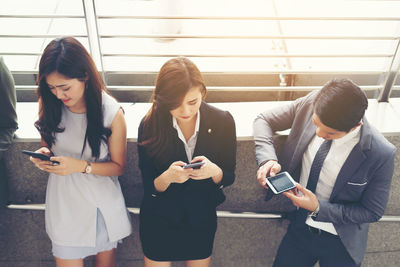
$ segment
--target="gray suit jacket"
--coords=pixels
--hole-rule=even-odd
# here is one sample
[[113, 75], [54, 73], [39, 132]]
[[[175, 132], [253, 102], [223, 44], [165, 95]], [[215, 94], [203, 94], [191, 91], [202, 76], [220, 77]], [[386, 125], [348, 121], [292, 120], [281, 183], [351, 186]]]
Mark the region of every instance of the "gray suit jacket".
[[[366, 251], [369, 223], [378, 221], [384, 213], [388, 199], [394, 167], [394, 159], [397, 149], [390, 143], [364, 118], [359, 142], [353, 149], [341, 169], [339, 173], [332, 192], [329, 201], [320, 201], [320, 210], [316, 220], [323, 222], [332, 222], [343, 244], [356, 263], [361, 263]], [[283, 171], [288, 171], [298, 181], [300, 177], [301, 166], [303, 154], [315, 134], [316, 127], [312, 122], [313, 104], [317, 91], [309, 94], [285, 106], [265, 111], [254, 120], [254, 138], [256, 146], [256, 158], [259, 165], [268, 160], [277, 160], [272, 138], [275, 132], [290, 129], [290, 133], [286, 141], [279, 159]]]

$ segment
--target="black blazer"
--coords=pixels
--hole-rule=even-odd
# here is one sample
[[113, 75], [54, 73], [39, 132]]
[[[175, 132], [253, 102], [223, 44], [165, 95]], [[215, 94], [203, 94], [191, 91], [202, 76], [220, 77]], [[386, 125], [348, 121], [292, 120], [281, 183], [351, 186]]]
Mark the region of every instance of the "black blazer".
[[[223, 172], [223, 177], [219, 185], [214, 183], [211, 177], [203, 180], [196, 180], [190, 179], [184, 183], [173, 183], [163, 192], [157, 192], [154, 187], [154, 179], [167, 170], [172, 162], [179, 161], [188, 162], [183, 142], [179, 138], [176, 129], [173, 128], [172, 121], [165, 131], [171, 135], [167, 150], [169, 160], [163, 164], [156, 162], [147, 155], [146, 147], [138, 145], [139, 165], [142, 175], [144, 190], [144, 195], [141, 207], [141, 212], [155, 212], [156, 214], [164, 217], [176, 224], [189, 224], [200, 227], [215, 217], [215, 208], [226, 199], [221, 189], [232, 184], [235, 178], [236, 152], [236, 135], [234, 119], [229, 112], [220, 110], [202, 101], [200, 108], [200, 121], [199, 132], [193, 158], [197, 156], [204, 156], [219, 166]], [[147, 137], [142, 136], [143, 124], [143, 119], [138, 130], [138, 144]]]

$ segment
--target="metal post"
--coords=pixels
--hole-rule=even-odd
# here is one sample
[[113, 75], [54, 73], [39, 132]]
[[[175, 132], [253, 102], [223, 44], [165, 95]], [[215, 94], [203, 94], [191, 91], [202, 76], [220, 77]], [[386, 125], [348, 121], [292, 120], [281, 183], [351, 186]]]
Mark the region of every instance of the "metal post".
[[400, 40], [398, 40], [396, 50], [394, 54], [386, 79], [383, 85], [384, 85], [383, 91], [382, 89], [378, 98], [378, 102], [389, 102], [389, 98], [394, 84], [396, 80], [396, 78], [400, 69]]
[[103, 62], [99, 34], [97, 21], [97, 17], [94, 0], [82, 0], [85, 16], [89, 44], [91, 56], [96, 63], [103, 78], [104, 82], [106, 82], [104, 72]]

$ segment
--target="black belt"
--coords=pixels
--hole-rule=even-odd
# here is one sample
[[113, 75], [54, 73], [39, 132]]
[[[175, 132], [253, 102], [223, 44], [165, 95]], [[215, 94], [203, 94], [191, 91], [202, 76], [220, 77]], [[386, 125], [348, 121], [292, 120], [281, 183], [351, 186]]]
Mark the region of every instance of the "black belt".
[[324, 235], [326, 234], [331, 235], [335, 235], [325, 231], [318, 228], [313, 227], [308, 225], [306, 225], [309, 231], [310, 232], [316, 235]]

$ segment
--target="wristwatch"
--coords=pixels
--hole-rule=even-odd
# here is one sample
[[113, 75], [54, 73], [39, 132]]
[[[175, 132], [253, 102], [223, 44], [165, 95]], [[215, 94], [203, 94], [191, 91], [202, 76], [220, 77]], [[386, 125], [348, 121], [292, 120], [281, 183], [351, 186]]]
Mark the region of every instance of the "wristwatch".
[[310, 214], [311, 217], [316, 218], [319, 212], [320, 209], [319, 202], [318, 205], [316, 209], [312, 212]]
[[91, 162], [86, 161], [87, 164], [84, 172], [81, 172], [85, 174], [90, 174], [92, 170]]

